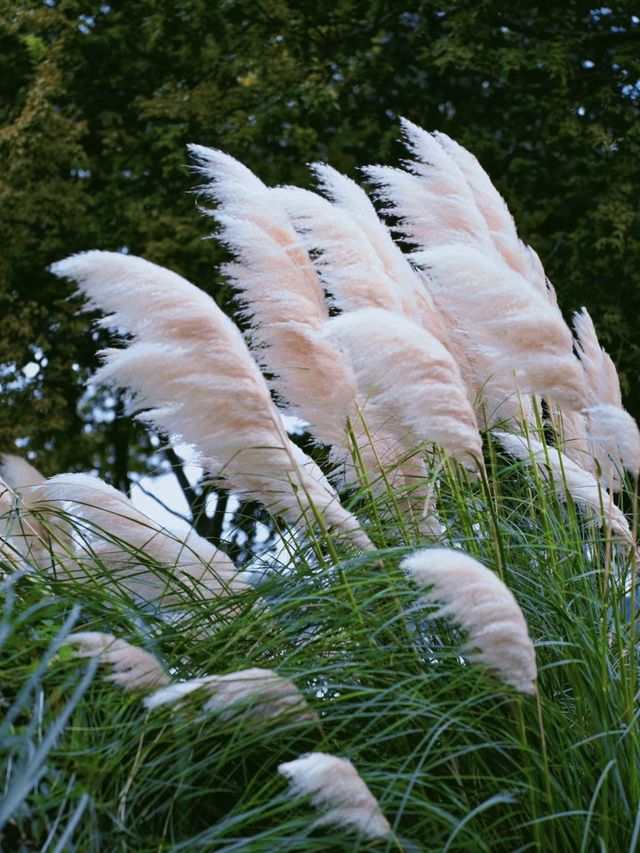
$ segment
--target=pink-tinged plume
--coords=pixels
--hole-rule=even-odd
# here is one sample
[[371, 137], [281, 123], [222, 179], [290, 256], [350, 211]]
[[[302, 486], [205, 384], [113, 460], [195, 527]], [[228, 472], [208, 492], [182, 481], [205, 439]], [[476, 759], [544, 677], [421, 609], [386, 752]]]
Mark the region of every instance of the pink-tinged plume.
[[218, 236], [232, 251], [238, 261], [223, 268], [239, 295], [244, 314], [251, 324], [251, 341], [255, 355], [274, 377], [272, 385], [290, 412], [308, 422], [313, 435], [322, 442], [335, 448], [337, 457], [346, 453], [346, 419], [353, 416], [357, 390], [350, 365], [320, 332], [329, 315], [322, 285], [304, 247], [273, 192], [242, 164], [222, 152], [198, 146], [189, 146], [199, 165], [199, 171], [208, 179], [203, 191], [219, 203], [213, 215], [222, 228]]
[[0, 458], [0, 473], [6, 484], [15, 490], [22, 491], [38, 485], [45, 480], [45, 476], [33, 466], [21, 457], [10, 454], [3, 454]]
[[[381, 221], [371, 201], [363, 189], [353, 181], [326, 164], [314, 164], [313, 169], [322, 189], [333, 202], [334, 207], [346, 212], [364, 235], [380, 260], [387, 280], [382, 288], [390, 287], [399, 294], [403, 311], [409, 318], [423, 327], [449, 348], [450, 343], [447, 326], [419, 276], [392, 237], [385, 223]], [[331, 217], [331, 209], [325, 206], [325, 214]]]
[[[46, 480], [33, 490], [31, 505], [44, 518], [51, 517], [53, 522], [63, 517], [68, 527], [75, 530], [73, 559], [61, 561], [62, 568], [78, 579], [104, 577], [105, 568], [120, 585], [147, 600], [160, 600], [164, 603], [179, 603], [181, 588], [186, 587], [203, 597], [212, 598], [245, 588], [247, 584], [238, 573], [230, 559], [193, 530], [183, 537], [163, 528], [135, 507], [125, 495], [96, 477], [83, 474], [61, 474]], [[169, 578], [160, 576], [147, 568], [149, 562], [161, 564], [172, 570]]]
[[101, 663], [110, 664], [112, 668], [112, 674], [105, 677], [105, 680], [111, 681], [127, 690], [148, 690], [168, 683], [169, 679], [159, 661], [150, 653], [110, 634], [98, 632], [77, 632], [68, 636], [65, 642], [76, 647], [74, 657], [99, 657]]
[[452, 619], [468, 636], [464, 650], [471, 661], [480, 663], [496, 673], [504, 682], [527, 694], [536, 694], [537, 671], [534, 648], [528, 634], [527, 623], [515, 598], [499, 577], [472, 557], [457, 550], [442, 548], [421, 550], [404, 559], [400, 566], [410, 572], [417, 584], [428, 589], [426, 599], [442, 604], [434, 616]]
[[[515, 271], [527, 279], [534, 272], [533, 259], [529, 256], [528, 249], [519, 238], [513, 218], [504, 200], [474, 155], [443, 133], [435, 132], [432, 137], [444, 150], [459, 169], [470, 189], [477, 207], [484, 220], [494, 246], [507, 263]], [[407, 121], [403, 121], [403, 128], [408, 138], [415, 139], [418, 152], [420, 142], [426, 134], [419, 128]]]
[[377, 801], [350, 761], [325, 753], [308, 753], [295, 760], [279, 765], [278, 772], [290, 782], [290, 794], [294, 797], [310, 796], [312, 805], [326, 812], [315, 825], [332, 824], [356, 831], [366, 838], [374, 839], [388, 836], [392, 830]]
[[[364, 418], [376, 428], [384, 428], [393, 433], [408, 452], [423, 443], [436, 445], [448, 455], [475, 471], [482, 462], [482, 444], [475, 417], [457, 366], [451, 355], [439, 341], [405, 316], [379, 308], [367, 308], [345, 313], [330, 320], [326, 326], [326, 332], [348, 355], [354, 367], [359, 386], [366, 399], [371, 402], [371, 412], [365, 407]], [[384, 423], [376, 423], [381, 416]]]
[[194, 694], [203, 696], [202, 711], [218, 713], [226, 721], [245, 712], [254, 723], [283, 717], [289, 719], [317, 721], [318, 717], [308, 706], [303, 696], [295, 685], [272, 670], [257, 668], [252, 668], [221, 675], [209, 675], [183, 682], [174, 682], [146, 697], [144, 704], [149, 710], [165, 705], [183, 704], [194, 699]]
[[[519, 242], [506, 207], [497, 193], [489, 200], [485, 180], [475, 194], [461, 168], [436, 138], [406, 121], [402, 126], [415, 159], [406, 164], [407, 171], [369, 166], [366, 171], [379, 188], [379, 195], [392, 206], [388, 210], [399, 219], [402, 234], [419, 249], [411, 258], [428, 273], [424, 280], [442, 317], [447, 321], [454, 353], [466, 354], [466, 363], [460, 361], [464, 377], [490, 425], [506, 418], [520, 418], [527, 408], [526, 395], [541, 394], [575, 409], [584, 403], [578, 364], [572, 350], [572, 336], [556, 305], [547, 294], [530, 252]], [[476, 193], [486, 216], [479, 209]]]
[[587, 430], [594, 458], [605, 483], [611, 488], [619, 488], [623, 469], [627, 470], [636, 478], [640, 472], [640, 432], [634, 419], [623, 409], [620, 384], [616, 368], [608, 353], [600, 346], [595, 328], [589, 313], [584, 308], [574, 315], [573, 321], [577, 339], [578, 354], [584, 375], [588, 398], [585, 413]]
[[38, 487], [45, 481], [44, 475], [24, 459], [14, 455], [6, 454], [0, 457], [0, 473], [9, 487], [13, 496], [13, 513], [11, 519], [7, 519], [6, 533], [8, 544], [8, 553], [13, 553], [14, 562], [24, 561], [28, 564], [34, 564], [44, 569], [67, 558], [72, 552], [71, 531], [65, 519], [48, 517], [33, 507], [37, 500]]
[[240, 331], [207, 294], [172, 272], [140, 258], [97, 250], [72, 257], [53, 266], [55, 274], [75, 279], [91, 305], [110, 313], [102, 324], [122, 327], [135, 338], [126, 349], [106, 351], [106, 363], [94, 379], [128, 386], [136, 395], [136, 405], [146, 410], [140, 417], [166, 434], [180, 436], [199, 450], [204, 466], [234, 491], [263, 503], [271, 512], [285, 516], [290, 522], [314, 526], [319, 514], [327, 527], [364, 548], [371, 546], [356, 519], [341, 506], [337, 496], [315, 464], [289, 440], [260, 370], [248, 350]]
[[597, 517], [601, 525], [623, 544], [634, 548], [633, 536], [628, 522], [624, 514], [615, 504], [611, 496], [589, 472], [556, 448], [547, 446], [531, 436], [526, 437], [495, 430], [493, 434], [508, 453], [530, 465], [535, 465], [542, 479], [551, 484], [560, 498], [565, 500], [568, 493], [577, 505], [587, 509]]

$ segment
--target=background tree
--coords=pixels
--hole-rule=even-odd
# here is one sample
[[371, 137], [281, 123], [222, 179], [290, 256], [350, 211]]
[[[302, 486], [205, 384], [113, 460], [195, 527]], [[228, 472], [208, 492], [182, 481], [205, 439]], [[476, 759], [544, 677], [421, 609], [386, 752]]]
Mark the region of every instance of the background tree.
[[[309, 183], [305, 163], [321, 158], [353, 176], [360, 165], [399, 158], [397, 115], [405, 115], [425, 128], [444, 130], [476, 154], [507, 199], [523, 237], [537, 249], [567, 312], [588, 304], [602, 340], [619, 364], [630, 410], [640, 414], [640, 342], [634, 329], [640, 312], [640, 190], [637, 167], [640, 144], [638, 121], [640, 21], [624, 1], [600, 8], [585, 2], [513, 4], [502, 0], [419, 2], [340, 0], [310, 4], [301, 0], [182, 0], [169, 4], [153, 0], [3, 2], [0, 33], [0, 237], [4, 248], [0, 262], [0, 379], [4, 400], [0, 415], [0, 446], [7, 451], [21, 446], [47, 472], [94, 469], [125, 490], [133, 473], [181, 462], [156, 452], [159, 445], [123, 415], [123, 400], [112, 394], [83, 390], [101, 343], [87, 316], [77, 316], [69, 291], [45, 271], [51, 261], [88, 248], [130, 251], [176, 270], [225, 303], [230, 295], [216, 268], [225, 255], [216, 242], [204, 241], [212, 226], [197, 210], [185, 145], [192, 141], [223, 149], [247, 163], [266, 183]], [[206, 495], [180, 478], [192, 511], [207, 535], [217, 536], [214, 519], [205, 517]]]

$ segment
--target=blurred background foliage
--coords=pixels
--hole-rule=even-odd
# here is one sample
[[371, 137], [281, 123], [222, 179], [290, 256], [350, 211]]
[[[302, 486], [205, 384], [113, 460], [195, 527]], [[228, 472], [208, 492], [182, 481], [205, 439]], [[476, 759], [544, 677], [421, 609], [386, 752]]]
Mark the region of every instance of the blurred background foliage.
[[434, 2], [327, 0], [114, 0], [108, 3], [74, 0], [0, 2], [0, 389], [0, 450], [24, 452], [47, 473], [93, 469], [119, 487], [127, 488], [130, 473], [146, 471], [154, 441], [124, 415], [118, 395], [83, 389], [102, 341], [87, 315], [78, 315], [71, 289], [46, 272], [50, 262], [89, 248], [129, 251], [174, 269], [227, 305], [231, 297], [217, 270], [225, 253], [209, 236], [213, 225], [197, 211], [197, 177], [191, 171], [185, 145], [190, 142], [219, 147], [242, 160], [268, 183], [310, 184], [306, 163], [320, 159], [355, 177], [359, 166], [372, 162], [396, 163], [401, 154], [397, 115], [448, 133], [476, 154], [509, 203], [523, 238], [538, 250], [566, 312], [587, 304], [603, 342], [619, 365], [630, 410], [640, 415], [640, 180], [640, 20], [625, 1], [600, 8], [585, 2], [466, 0]]

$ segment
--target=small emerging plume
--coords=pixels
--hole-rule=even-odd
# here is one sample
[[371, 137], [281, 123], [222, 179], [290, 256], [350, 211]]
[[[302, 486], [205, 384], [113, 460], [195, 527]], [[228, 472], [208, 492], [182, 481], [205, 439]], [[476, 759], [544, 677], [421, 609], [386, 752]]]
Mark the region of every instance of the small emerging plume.
[[442, 604], [434, 616], [450, 618], [468, 634], [465, 650], [471, 662], [478, 662], [495, 672], [507, 684], [526, 694], [535, 695], [537, 674], [534, 648], [528, 634], [527, 623], [515, 598], [500, 578], [475, 559], [459, 551], [446, 548], [423, 549], [404, 559], [400, 566], [411, 574], [418, 585], [431, 588], [426, 599]]
[[165, 705], [177, 703], [184, 704], [185, 697], [198, 691], [208, 697], [201, 708], [205, 711], [216, 712], [225, 720], [230, 719], [248, 708], [250, 717], [255, 720], [266, 720], [284, 716], [298, 720], [317, 721], [317, 715], [308, 706], [303, 696], [293, 682], [285, 679], [270, 669], [251, 668], [223, 675], [206, 676], [188, 681], [172, 683], [145, 698], [144, 703], [149, 710]]
[[381, 838], [390, 834], [391, 828], [377, 801], [350, 761], [325, 753], [316, 752], [303, 755], [295, 760], [279, 765], [278, 772], [290, 782], [290, 795], [297, 797], [310, 796], [312, 805], [327, 812], [317, 821], [317, 825], [331, 824], [355, 830], [368, 839]]
[[106, 680], [112, 681], [127, 690], [150, 689], [169, 683], [169, 679], [159, 661], [151, 654], [143, 649], [132, 645], [107, 633], [97, 632], [77, 632], [68, 636], [65, 642], [77, 647], [73, 657], [87, 657], [100, 656], [100, 662], [112, 665], [112, 675], [106, 676]]

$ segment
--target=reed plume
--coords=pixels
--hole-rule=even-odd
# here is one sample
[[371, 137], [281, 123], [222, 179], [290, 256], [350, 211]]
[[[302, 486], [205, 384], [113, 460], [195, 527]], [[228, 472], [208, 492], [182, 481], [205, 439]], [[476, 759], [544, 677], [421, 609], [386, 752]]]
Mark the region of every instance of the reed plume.
[[99, 632], [76, 632], [68, 636], [65, 642], [76, 647], [74, 657], [87, 657], [100, 656], [100, 663], [111, 664], [112, 674], [105, 676], [105, 680], [111, 681], [127, 690], [145, 690], [169, 683], [169, 679], [159, 661], [150, 653], [110, 634]]
[[453, 619], [468, 636], [464, 649], [470, 661], [480, 663], [495, 673], [507, 684], [526, 694], [535, 694], [537, 674], [534, 648], [528, 634], [527, 624], [519, 606], [509, 589], [495, 574], [473, 558], [457, 550], [445, 548], [435, 548], [418, 551], [403, 560], [400, 566], [410, 573], [418, 585], [430, 588], [425, 599], [441, 604], [434, 617]]
[[[19, 544], [15, 542], [15, 520], [12, 516], [14, 501], [14, 492], [0, 476], [0, 559], [15, 568], [21, 563], [23, 556]], [[4, 575], [3, 571], [0, 567], [0, 579]]]
[[568, 493], [577, 505], [587, 509], [597, 517], [605, 529], [627, 546], [635, 547], [632, 533], [625, 515], [615, 504], [612, 497], [598, 482], [595, 477], [557, 448], [547, 446], [531, 436], [527, 437], [495, 430], [493, 434], [505, 450], [511, 455], [531, 465], [535, 465], [542, 479], [553, 487], [560, 498], [565, 500]]
[[179, 703], [183, 705], [186, 697], [198, 691], [207, 697], [202, 707], [203, 712], [217, 712], [226, 721], [246, 711], [254, 721], [269, 720], [284, 716], [290, 719], [318, 721], [317, 715], [308, 706], [303, 696], [293, 682], [284, 679], [271, 669], [251, 668], [222, 675], [205, 676], [184, 682], [171, 683], [145, 698], [144, 703], [148, 709], [154, 709], [163, 705]]
[[[94, 574], [104, 574], [104, 568], [110, 571], [122, 586], [147, 600], [161, 599], [165, 604], [180, 601], [179, 588], [185, 584], [200, 596], [213, 597], [244, 589], [247, 585], [225, 553], [217, 549], [192, 529], [182, 537], [162, 527], [136, 508], [126, 496], [97, 477], [81, 474], [61, 474], [44, 481], [32, 490], [31, 507], [42, 516], [50, 515], [55, 520], [62, 518], [75, 532], [73, 558], [60, 561], [64, 569], [81, 579], [88, 566]], [[171, 568], [171, 581], [159, 577], [145, 568], [150, 560]]]
[[0, 474], [7, 485], [18, 492], [38, 485], [46, 479], [43, 474], [23, 458], [12, 454], [3, 454], [0, 458]]
[[318, 821], [316, 825], [332, 824], [356, 831], [367, 839], [387, 837], [391, 831], [390, 824], [384, 816], [377, 801], [350, 761], [325, 753], [316, 752], [303, 755], [296, 759], [279, 765], [278, 772], [290, 782], [289, 795], [296, 797], [310, 796], [312, 805], [326, 812]]
[[[452, 346], [444, 322], [424, 286], [380, 219], [364, 191], [349, 179], [329, 167], [316, 164], [313, 169], [333, 203], [317, 194], [291, 187], [275, 190], [313, 256], [314, 264], [342, 315], [327, 322], [326, 334], [340, 346], [355, 370], [361, 415], [372, 432], [382, 458], [400, 458], [422, 442], [441, 444], [448, 452], [463, 437], [476, 455], [481, 443], [467, 397], [467, 389], [447, 348]], [[438, 519], [427, 520], [433, 513], [427, 470], [418, 471], [421, 461], [395, 463], [405, 485], [404, 501], [411, 515], [418, 516], [423, 532], [431, 536], [439, 527]], [[436, 424], [453, 400], [460, 403], [458, 423], [454, 415], [444, 433]], [[419, 350], [418, 364], [407, 370], [391, 369], [385, 378], [390, 363], [410, 365]], [[446, 362], [449, 376], [442, 384], [440, 366]], [[391, 446], [379, 438], [390, 433], [395, 439]], [[419, 396], [426, 408], [419, 414], [417, 405], [412, 406]], [[418, 486], [416, 473], [422, 476], [423, 484]], [[370, 319], [373, 325], [368, 333], [365, 327]], [[392, 373], [397, 386], [391, 391]], [[475, 468], [468, 454], [466, 464]]]
[[623, 408], [619, 378], [614, 363], [608, 354], [600, 345], [594, 325], [587, 309], [583, 308], [574, 315], [573, 322], [577, 340], [576, 344], [587, 390], [587, 406], [584, 412], [586, 431], [595, 463], [595, 473], [599, 474], [606, 486], [615, 490], [620, 489], [623, 470], [627, 469], [635, 478], [640, 474], [640, 432], [634, 419]]
[[235, 254], [236, 262], [225, 266], [223, 271], [240, 296], [243, 315], [250, 321], [252, 349], [256, 357], [273, 376], [272, 387], [291, 413], [308, 422], [311, 434], [334, 449], [334, 456], [341, 459], [347, 452], [346, 426], [348, 417], [354, 417], [358, 394], [351, 366], [320, 332], [329, 315], [322, 285], [305, 249], [273, 192], [242, 164], [222, 152], [198, 146], [189, 146], [199, 165], [199, 171], [208, 179], [203, 190], [219, 204], [213, 215], [221, 227], [219, 238]]
[[[584, 403], [579, 368], [572, 350], [572, 336], [556, 305], [527, 277], [532, 257], [520, 244], [506, 212], [493, 198], [492, 207], [483, 201], [488, 219], [483, 216], [462, 170], [435, 138], [405, 120], [403, 130], [415, 159], [406, 164], [407, 171], [375, 166], [365, 170], [377, 186], [380, 197], [391, 205], [388, 211], [398, 218], [403, 235], [418, 248], [411, 259], [428, 273], [424, 279], [440, 312], [449, 323], [449, 332], [456, 352], [466, 353], [466, 364], [461, 364], [465, 379], [483, 407], [489, 425], [502, 419], [521, 416], [522, 396], [539, 393], [575, 409]], [[510, 235], [497, 244], [493, 237], [505, 231]]]
[[90, 252], [72, 257], [53, 266], [55, 274], [76, 279], [89, 304], [111, 313], [102, 324], [123, 328], [135, 337], [127, 349], [106, 351], [104, 365], [95, 377], [96, 381], [118, 383], [135, 391], [137, 405], [145, 410], [139, 417], [168, 435], [180, 435], [199, 450], [204, 467], [234, 491], [263, 503], [272, 513], [282, 515], [291, 522], [313, 526], [321, 515], [324, 524], [363, 549], [371, 546], [356, 519], [341, 506], [336, 494], [316, 465], [289, 440], [266, 384], [237, 327], [206, 294], [176, 274], [140, 258], [105, 252]]
[[[391, 431], [408, 451], [423, 443], [436, 444], [450, 456], [474, 471], [482, 464], [482, 443], [474, 415], [456, 363], [444, 346], [434, 337], [402, 315], [378, 308], [368, 308], [348, 312], [332, 319], [326, 324], [326, 334], [347, 352], [354, 368], [359, 386], [366, 399], [372, 403], [372, 411], [364, 410], [365, 419], [376, 427]], [[383, 422], [377, 423], [382, 414]]]
[[71, 531], [67, 522], [59, 517], [45, 519], [43, 514], [34, 504], [38, 504], [37, 489], [46, 480], [42, 473], [21, 457], [5, 453], [0, 459], [0, 471], [13, 496], [13, 515], [10, 525], [6, 530], [14, 560], [36, 565], [45, 569], [66, 559], [72, 551]]

